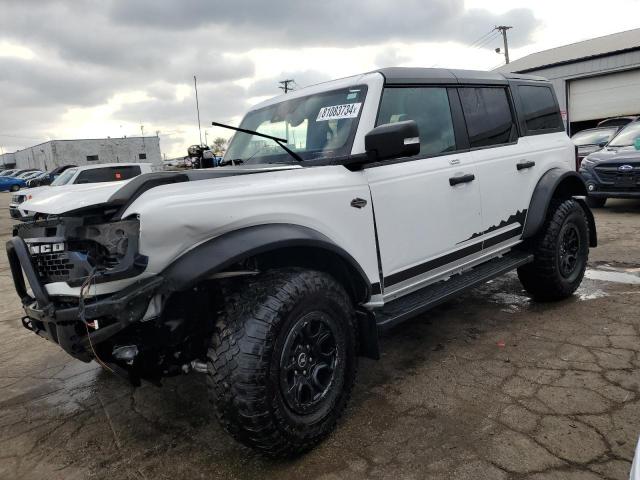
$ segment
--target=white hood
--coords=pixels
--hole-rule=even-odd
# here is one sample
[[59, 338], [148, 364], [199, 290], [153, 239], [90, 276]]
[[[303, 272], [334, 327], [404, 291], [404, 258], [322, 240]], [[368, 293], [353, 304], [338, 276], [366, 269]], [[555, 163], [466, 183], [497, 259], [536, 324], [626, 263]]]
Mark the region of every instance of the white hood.
[[98, 183], [65, 185], [54, 187], [41, 187], [37, 189], [37, 197], [20, 204], [20, 210], [30, 215], [34, 213], [54, 214], [55, 215], [93, 205], [98, 205], [107, 202], [111, 195], [126, 184], [129, 180], [121, 181]]

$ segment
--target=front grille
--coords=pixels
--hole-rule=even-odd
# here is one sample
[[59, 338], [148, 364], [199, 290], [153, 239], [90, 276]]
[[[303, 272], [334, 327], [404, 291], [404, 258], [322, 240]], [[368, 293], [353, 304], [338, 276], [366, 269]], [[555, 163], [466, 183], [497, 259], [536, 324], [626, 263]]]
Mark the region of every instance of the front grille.
[[[632, 190], [640, 185], [640, 164], [624, 163], [619, 164], [608, 164], [605, 166], [596, 166], [594, 169], [597, 176], [602, 183], [606, 184], [608, 190], [612, 189], [617, 190]], [[620, 165], [631, 165], [633, 169], [624, 171], [618, 170]]]
[[23, 203], [24, 199], [25, 201], [25, 196], [23, 195], [12, 195], [11, 201], [14, 203], [19, 204]]
[[67, 281], [73, 266], [68, 257], [67, 252], [58, 252], [54, 253], [45, 253], [32, 255], [37, 270], [40, 277], [45, 283]]

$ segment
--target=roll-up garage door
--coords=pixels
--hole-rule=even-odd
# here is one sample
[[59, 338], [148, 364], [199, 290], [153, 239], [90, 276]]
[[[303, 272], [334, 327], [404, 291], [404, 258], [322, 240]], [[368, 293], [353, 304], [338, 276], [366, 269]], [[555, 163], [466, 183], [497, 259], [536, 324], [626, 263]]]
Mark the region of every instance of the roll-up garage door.
[[623, 115], [640, 114], [640, 69], [633, 70], [571, 81], [569, 85], [569, 118], [571, 122], [599, 119]]

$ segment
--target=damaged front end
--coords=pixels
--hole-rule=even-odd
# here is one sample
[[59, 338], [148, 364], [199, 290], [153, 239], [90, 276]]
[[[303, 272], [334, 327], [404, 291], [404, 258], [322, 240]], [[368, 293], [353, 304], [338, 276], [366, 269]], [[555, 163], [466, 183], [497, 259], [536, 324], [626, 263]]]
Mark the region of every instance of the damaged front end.
[[[197, 312], [184, 310], [185, 303], [192, 309], [201, 309], [202, 296], [186, 291], [183, 296], [194, 295], [191, 302], [172, 302], [170, 294], [163, 289], [164, 279], [161, 275], [145, 276], [112, 294], [100, 294], [99, 284], [137, 277], [147, 268], [147, 258], [139, 253], [140, 222], [136, 217], [115, 221], [105, 221], [104, 217], [80, 216], [61, 217], [17, 225], [14, 230], [14, 237], [7, 242], [7, 251], [14, 282], [26, 315], [22, 320], [24, 327], [59, 345], [73, 357], [86, 362], [95, 359], [118, 373], [124, 374], [135, 384], [142, 378], [156, 381], [163, 376], [180, 373], [192, 359], [192, 351], [200, 350], [204, 332], [194, 332], [185, 320]], [[67, 291], [80, 292], [73, 295], [50, 295], [51, 286], [63, 285]]]

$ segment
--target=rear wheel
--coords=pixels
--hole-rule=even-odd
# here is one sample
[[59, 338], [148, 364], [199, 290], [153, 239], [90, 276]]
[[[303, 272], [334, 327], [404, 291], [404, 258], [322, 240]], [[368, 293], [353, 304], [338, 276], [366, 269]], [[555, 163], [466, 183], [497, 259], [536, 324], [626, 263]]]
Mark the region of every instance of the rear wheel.
[[309, 450], [333, 430], [350, 397], [356, 371], [356, 336], [353, 306], [350, 299], [340, 284], [326, 273], [297, 269], [288, 269], [269, 272], [253, 280], [227, 302], [224, 312], [218, 320], [208, 353], [208, 385], [212, 404], [223, 427], [240, 442], [275, 457], [287, 457]]
[[10, 191], [13, 192], [15, 192], [19, 190], [20, 189], [19, 185], [13, 185], [10, 187]]
[[587, 205], [591, 208], [600, 208], [604, 207], [607, 200], [607, 198], [605, 197], [595, 197], [587, 196], [586, 199]]
[[532, 251], [534, 255], [534, 261], [518, 269], [518, 275], [523, 286], [535, 299], [546, 301], [567, 298], [577, 289], [583, 279], [588, 259], [589, 249], [589, 236], [588, 223], [585, 212], [578, 202], [573, 199], [558, 199], [551, 202], [545, 223], [538, 235], [531, 240]]

